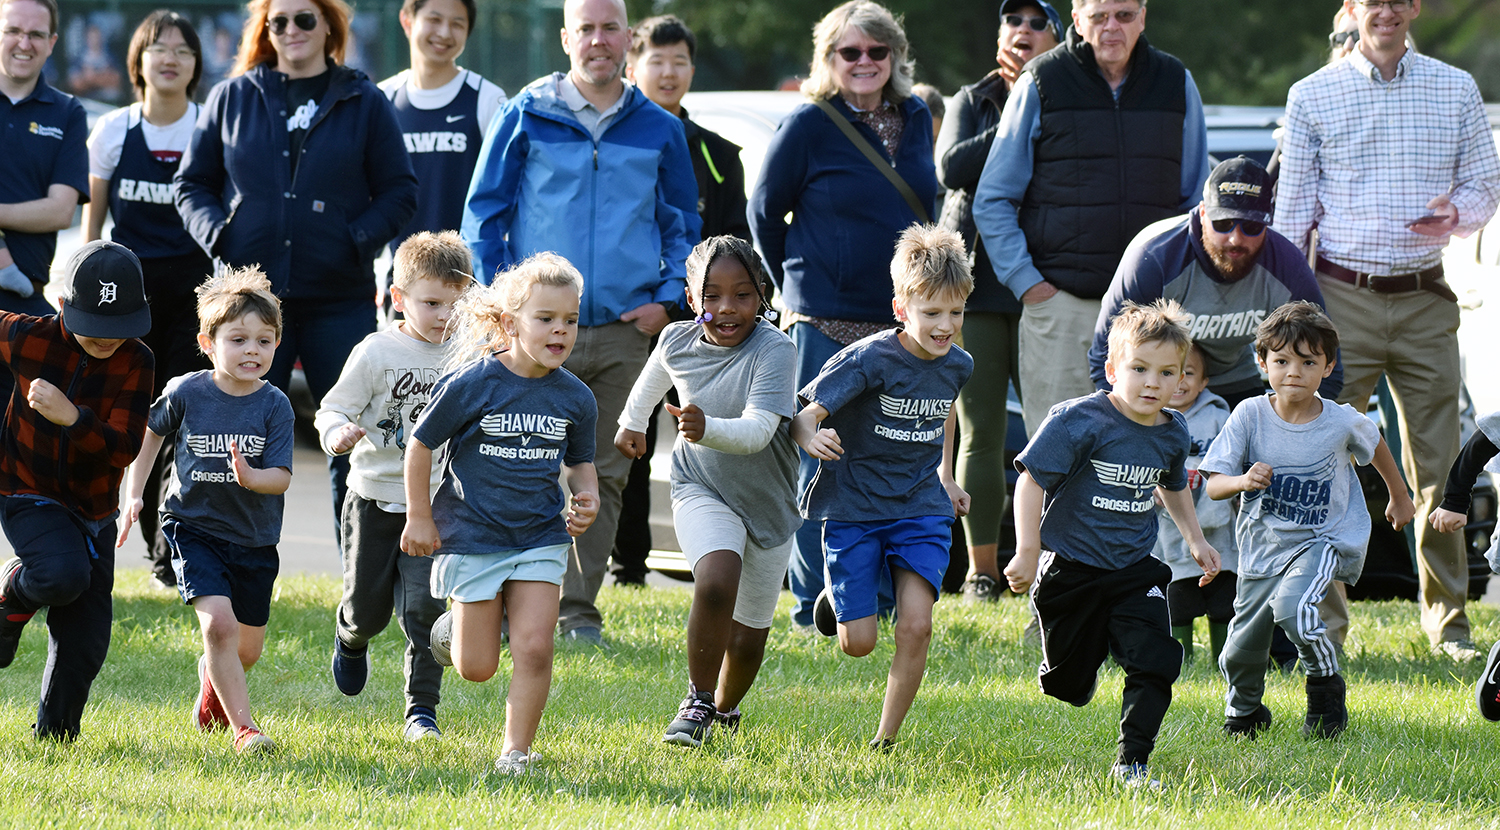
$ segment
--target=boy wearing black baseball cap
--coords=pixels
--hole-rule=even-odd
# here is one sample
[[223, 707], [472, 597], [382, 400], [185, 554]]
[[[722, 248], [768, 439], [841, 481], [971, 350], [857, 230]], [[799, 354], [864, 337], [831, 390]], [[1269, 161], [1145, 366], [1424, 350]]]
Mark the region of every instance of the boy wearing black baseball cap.
[[15, 378], [0, 437], [0, 523], [18, 556], [0, 566], [0, 669], [12, 663], [24, 626], [39, 609], [48, 607], [49, 648], [34, 736], [69, 741], [77, 737], [90, 688], [106, 657], [112, 620], [115, 521], [121, 477], [141, 447], [151, 400], [154, 358], [138, 338], [151, 329], [139, 259], [125, 247], [103, 240], [84, 245], [69, 260], [62, 293], [62, 311], [46, 318], [0, 311], [0, 362]]

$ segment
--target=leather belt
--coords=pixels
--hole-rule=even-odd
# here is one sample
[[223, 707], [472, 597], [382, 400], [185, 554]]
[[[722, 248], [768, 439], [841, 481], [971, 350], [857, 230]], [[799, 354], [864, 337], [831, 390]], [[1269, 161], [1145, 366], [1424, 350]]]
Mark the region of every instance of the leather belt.
[[1376, 293], [1395, 293], [1425, 290], [1451, 302], [1457, 302], [1457, 297], [1448, 285], [1443, 281], [1444, 271], [1441, 264], [1417, 273], [1386, 276], [1357, 272], [1331, 262], [1319, 255], [1316, 259], [1316, 267], [1319, 272], [1357, 287], [1367, 288]]

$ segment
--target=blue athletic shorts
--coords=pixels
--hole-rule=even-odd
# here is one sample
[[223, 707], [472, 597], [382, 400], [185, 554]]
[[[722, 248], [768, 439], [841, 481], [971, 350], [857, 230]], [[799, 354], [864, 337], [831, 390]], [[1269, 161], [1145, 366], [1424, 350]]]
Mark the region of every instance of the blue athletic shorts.
[[267, 625], [275, 580], [279, 571], [279, 554], [276, 546], [250, 547], [236, 544], [198, 531], [170, 516], [163, 516], [160, 527], [172, 550], [172, 563], [180, 594], [186, 604], [201, 596], [225, 596], [229, 598], [236, 620], [245, 626], [259, 627]]
[[952, 516], [929, 515], [881, 522], [845, 522], [826, 520], [823, 526], [826, 577], [829, 585], [836, 617], [842, 623], [877, 614], [878, 590], [883, 578], [893, 586], [890, 570], [894, 567], [913, 572], [929, 583], [937, 598], [950, 557]]

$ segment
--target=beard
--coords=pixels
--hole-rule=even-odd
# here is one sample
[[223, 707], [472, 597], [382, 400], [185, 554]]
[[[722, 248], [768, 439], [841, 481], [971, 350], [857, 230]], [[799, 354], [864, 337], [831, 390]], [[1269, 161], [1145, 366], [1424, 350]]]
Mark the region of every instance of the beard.
[[[1259, 247], [1253, 249], [1248, 247], [1228, 245], [1218, 246], [1205, 236], [1203, 241], [1205, 250], [1222, 277], [1227, 281], [1236, 281], [1246, 276], [1255, 266], [1258, 260]], [[1231, 252], [1241, 254], [1238, 260], [1229, 257]]]

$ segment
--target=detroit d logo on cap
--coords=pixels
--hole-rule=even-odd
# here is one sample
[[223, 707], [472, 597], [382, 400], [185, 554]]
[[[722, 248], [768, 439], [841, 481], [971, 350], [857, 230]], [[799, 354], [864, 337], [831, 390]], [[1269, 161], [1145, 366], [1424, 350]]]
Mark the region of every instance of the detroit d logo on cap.
[[117, 298], [117, 283], [113, 282], [101, 282], [98, 304], [101, 305], [115, 302]]

